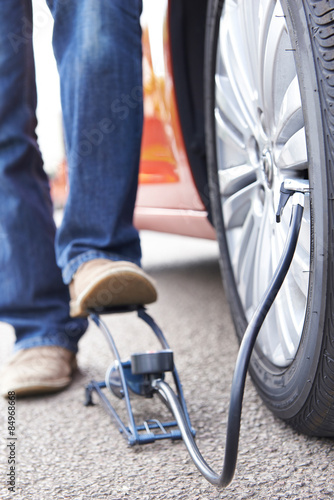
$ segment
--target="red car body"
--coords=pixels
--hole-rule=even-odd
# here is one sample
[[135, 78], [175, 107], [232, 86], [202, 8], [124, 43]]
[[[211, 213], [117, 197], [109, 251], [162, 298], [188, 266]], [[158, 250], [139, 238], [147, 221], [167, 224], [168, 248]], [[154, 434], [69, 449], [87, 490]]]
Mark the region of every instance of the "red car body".
[[[170, 21], [171, 9], [163, 11], [160, 16], [154, 16], [154, 11], [150, 17], [145, 17], [145, 2], [144, 4], [143, 29], [143, 74], [144, 96], [144, 123], [137, 203], [135, 214], [135, 223], [139, 229], [148, 229], [209, 238], [216, 238], [212, 226], [208, 220], [208, 215], [196, 185], [184, 141], [180, 120], [174, 80], [171, 40], [171, 25]], [[152, 2], [147, 8], [152, 7]]]

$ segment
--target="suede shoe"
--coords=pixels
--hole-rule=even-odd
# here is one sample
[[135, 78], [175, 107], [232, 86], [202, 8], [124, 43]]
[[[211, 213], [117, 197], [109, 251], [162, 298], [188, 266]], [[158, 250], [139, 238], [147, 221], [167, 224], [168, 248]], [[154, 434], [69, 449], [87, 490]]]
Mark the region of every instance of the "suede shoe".
[[95, 309], [103, 307], [121, 306], [128, 305], [142, 305], [154, 302], [157, 298], [157, 292], [153, 280], [139, 267], [131, 262], [123, 261], [113, 261], [106, 259], [99, 258], [86, 262], [80, 266], [74, 276], [69, 288], [71, 298], [70, 305], [70, 315], [73, 317], [88, 315], [87, 309]]
[[75, 354], [67, 349], [57, 346], [41, 346], [20, 350], [14, 354], [7, 364], [2, 368], [0, 376], [0, 392], [3, 397], [7, 397], [9, 391], [14, 391], [17, 396], [37, 395], [43, 393], [55, 392], [63, 389], [69, 385], [72, 379], [72, 376], [77, 367]]

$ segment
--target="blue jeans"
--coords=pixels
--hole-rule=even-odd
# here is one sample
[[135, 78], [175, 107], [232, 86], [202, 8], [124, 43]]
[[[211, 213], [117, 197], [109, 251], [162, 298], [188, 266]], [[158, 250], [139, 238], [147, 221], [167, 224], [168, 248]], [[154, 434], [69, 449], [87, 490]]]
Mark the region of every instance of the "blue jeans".
[[68, 285], [79, 266], [89, 260], [101, 257], [113, 260], [127, 260], [140, 264], [141, 254], [139, 236], [132, 222], [136, 194], [143, 114], [142, 109], [141, 29], [139, 22], [142, 0], [47, 0], [55, 21], [53, 42], [61, 83], [61, 94], [70, 189], [62, 225], [57, 232], [54, 225], [48, 180], [43, 168], [43, 163], [36, 139], [36, 92], [31, 30], [32, 16], [31, 2], [27, 0], [1, 0], [0, 24], [0, 320], [12, 324], [16, 334], [15, 350], [44, 345], [58, 345], [77, 352], [77, 344], [87, 327], [87, 319], [70, 319]]

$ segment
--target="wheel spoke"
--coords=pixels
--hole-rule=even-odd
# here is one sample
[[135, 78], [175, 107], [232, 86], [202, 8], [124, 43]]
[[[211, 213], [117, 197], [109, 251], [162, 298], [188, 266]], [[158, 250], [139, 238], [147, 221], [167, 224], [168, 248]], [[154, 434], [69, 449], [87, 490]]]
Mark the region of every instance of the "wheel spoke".
[[275, 143], [280, 143], [284, 144], [290, 137], [303, 127], [303, 118], [300, 93], [297, 75], [292, 81], [285, 94], [279, 112], [274, 139]]
[[223, 115], [221, 111], [216, 107], [215, 112], [216, 130], [218, 135], [220, 139], [227, 142], [231, 145], [241, 150], [245, 150], [246, 146], [242, 133], [231, 123], [227, 117]]
[[258, 47], [259, 33], [259, 19], [262, 18], [257, 6], [256, 8], [253, 2], [248, 2], [243, 2], [241, 15], [243, 28], [240, 36], [244, 36], [244, 42], [249, 62], [250, 74], [250, 83], [254, 89], [258, 89], [260, 80], [259, 65], [259, 52]]
[[257, 249], [253, 264], [255, 278], [253, 283], [251, 284], [252, 288], [254, 307], [259, 303], [267, 287], [272, 275], [272, 262], [273, 256], [270, 250], [272, 245], [272, 233], [273, 221], [272, 212], [268, 205], [268, 201], [266, 201], [260, 225], [260, 228], [258, 236]]
[[304, 317], [304, 310], [300, 307], [298, 294], [291, 292], [294, 290], [292, 282], [286, 282], [279, 293], [275, 302], [275, 308], [273, 308], [272, 315], [275, 315], [275, 320], [277, 336], [275, 344], [281, 346], [284, 357], [280, 363], [284, 364], [288, 361], [292, 361], [299, 344], [300, 336], [298, 333], [302, 325], [300, 325], [300, 317]]
[[[264, 63], [266, 51], [268, 40], [268, 33], [273, 15], [275, 7], [275, 3], [273, 0], [261, 5], [262, 9], [257, 9], [259, 22], [258, 33], [257, 51], [258, 57], [258, 79], [257, 77], [259, 92], [259, 104], [262, 109], [264, 109], [264, 80], [263, 82]], [[250, 6], [253, 2], [248, 2]]]
[[220, 192], [222, 196], [230, 196], [236, 193], [248, 185], [253, 183], [256, 179], [256, 173], [253, 167], [246, 164], [220, 170], [219, 173], [219, 178]]
[[248, 213], [251, 207], [254, 197], [257, 197], [257, 194], [260, 187], [259, 181], [257, 181], [247, 186], [228, 198], [224, 204], [224, 221], [226, 229], [231, 229], [237, 227], [242, 227], [244, 223]]
[[228, 25], [221, 28], [222, 35], [220, 39], [221, 51], [225, 54], [224, 61], [224, 67], [234, 95], [240, 109], [240, 111], [253, 135], [256, 133], [256, 118], [254, 110], [254, 105], [255, 97], [249, 84], [249, 74], [245, 66], [245, 53], [241, 52], [243, 48], [240, 40], [236, 37], [236, 33], [240, 33], [239, 20], [236, 15], [229, 16]]
[[215, 83], [216, 85], [216, 100], [219, 111], [222, 117], [224, 114], [224, 119], [227, 120], [227, 116], [230, 122], [233, 126], [239, 133], [241, 137], [246, 133], [247, 129], [247, 124], [244, 118], [236, 101], [233, 93], [229, 84], [229, 80], [226, 76], [222, 76], [216, 75]]
[[291, 137], [287, 141], [283, 147], [279, 152], [276, 162], [277, 167], [283, 170], [291, 169], [294, 170], [303, 170], [307, 169], [308, 163], [306, 142], [305, 133], [305, 128], [303, 127], [299, 130]]
[[263, 68], [261, 73], [263, 76], [263, 95], [265, 116], [269, 119], [269, 130], [272, 130], [275, 117], [275, 95], [276, 81], [275, 76], [276, 74], [275, 69], [277, 62], [277, 56], [281, 39], [283, 34], [285, 31], [285, 21], [279, 8], [276, 8], [271, 18], [265, 46], [265, 50], [263, 62]]
[[245, 308], [251, 307], [253, 303], [252, 290], [250, 284], [253, 280], [253, 264], [258, 241], [258, 235], [261, 222], [261, 218], [257, 216], [256, 212], [249, 211], [241, 230], [238, 234], [238, 238], [236, 242], [234, 255], [232, 263], [234, 270], [240, 296], [241, 300], [245, 304]]

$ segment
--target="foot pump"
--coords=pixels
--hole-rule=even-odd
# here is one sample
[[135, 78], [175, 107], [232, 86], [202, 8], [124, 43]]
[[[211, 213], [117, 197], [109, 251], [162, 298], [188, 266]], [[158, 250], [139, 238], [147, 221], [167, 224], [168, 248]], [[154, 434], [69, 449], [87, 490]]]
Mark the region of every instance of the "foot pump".
[[[183, 440], [193, 461], [200, 472], [210, 483], [218, 487], [225, 487], [232, 481], [236, 467], [240, 428], [243, 395], [248, 367], [252, 351], [258, 334], [266, 316], [284, 280], [290, 266], [297, 243], [304, 207], [304, 195], [309, 192], [308, 180], [286, 179], [282, 184], [276, 219], [280, 223], [282, 212], [288, 200], [292, 195], [292, 211], [289, 229], [284, 249], [275, 273], [265, 293], [246, 330], [239, 350], [232, 383], [226, 438], [224, 465], [221, 473], [216, 473], [206, 462], [200, 452], [195, 441], [195, 432], [191, 425], [178, 373], [173, 361], [173, 354], [162, 332], [151, 316], [146, 311], [144, 307], [138, 305], [89, 311], [91, 318], [104, 333], [108, 339], [115, 361], [107, 370], [105, 380], [101, 382], [91, 381], [86, 388], [86, 406], [93, 404], [92, 393], [96, 392], [105, 409], [113, 419], [129, 445], [144, 444], [164, 439]], [[161, 351], [132, 354], [130, 362], [121, 360], [111, 333], [100, 316], [104, 314], [111, 314], [137, 311], [139, 318], [148, 324], [158, 339], [162, 347]], [[173, 417], [172, 421], [162, 422], [156, 419], [149, 419], [140, 425], [136, 424], [131, 405], [130, 393], [149, 398], [157, 394], [170, 411]], [[124, 400], [128, 417], [128, 426], [123, 422], [103, 391], [106, 387], [115, 396]], [[174, 380], [175, 390], [165, 381], [165, 372], [171, 372]]]

